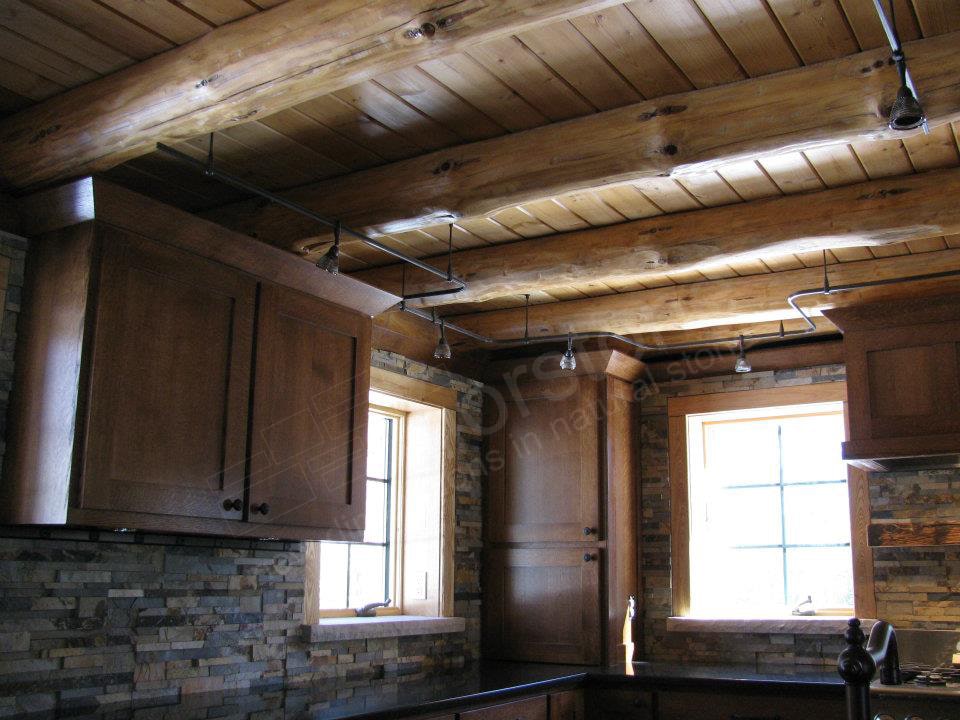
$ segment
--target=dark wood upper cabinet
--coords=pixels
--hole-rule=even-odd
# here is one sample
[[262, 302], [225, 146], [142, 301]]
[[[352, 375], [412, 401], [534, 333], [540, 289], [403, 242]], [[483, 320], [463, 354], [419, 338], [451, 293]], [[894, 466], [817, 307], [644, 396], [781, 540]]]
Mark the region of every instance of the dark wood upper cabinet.
[[99, 280], [90, 367], [86, 440], [77, 505], [86, 509], [141, 512], [206, 517], [241, 517], [242, 507], [233, 508], [232, 501], [243, 497], [246, 451], [247, 417], [256, 281], [211, 261], [108, 227], [101, 235]]
[[85, 179], [26, 200], [33, 226], [11, 408], [10, 439], [0, 501], [0, 522], [74, 525], [222, 535], [312, 539], [359, 539], [363, 532], [366, 426], [372, 316], [395, 304], [397, 298], [346, 277], [329, 275], [289, 254], [99, 180]]
[[960, 296], [953, 295], [904, 301], [875, 303], [827, 310], [824, 314], [844, 332], [844, 349], [848, 376], [849, 440], [843, 444], [843, 458], [868, 470], [956, 465], [960, 457]]
[[251, 442], [250, 521], [324, 527], [347, 538], [363, 532], [371, 323], [355, 313], [333, 307], [306, 294], [273, 285], [263, 285], [259, 308]]

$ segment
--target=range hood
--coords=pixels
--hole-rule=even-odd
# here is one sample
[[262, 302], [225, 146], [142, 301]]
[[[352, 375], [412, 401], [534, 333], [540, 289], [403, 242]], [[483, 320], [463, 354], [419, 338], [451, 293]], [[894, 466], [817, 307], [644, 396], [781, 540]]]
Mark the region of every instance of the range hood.
[[960, 466], [960, 294], [882, 302], [825, 310], [824, 315], [838, 326], [844, 335], [844, 351], [847, 369], [849, 438], [843, 445], [843, 458], [852, 464], [870, 471], [916, 470]]

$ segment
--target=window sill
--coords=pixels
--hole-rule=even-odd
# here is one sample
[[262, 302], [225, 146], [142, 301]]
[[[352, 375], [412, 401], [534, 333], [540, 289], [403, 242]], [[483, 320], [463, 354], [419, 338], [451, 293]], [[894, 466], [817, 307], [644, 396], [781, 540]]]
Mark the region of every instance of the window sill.
[[394, 615], [392, 616], [332, 618], [321, 619], [314, 624], [304, 626], [304, 632], [309, 642], [322, 642], [381, 638], [463, 632], [466, 626], [465, 619], [456, 617], [438, 617], [407, 615]]
[[[682, 632], [746, 633], [769, 634], [813, 634], [818, 635], [831, 634], [842, 634], [847, 627], [848, 617], [834, 616], [792, 616], [776, 618], [738, 618], [724, 619], [685, 617], [667, 617], [667, 631]], [[875, 620], [861, 620], [864, 632], [868, 633]]]

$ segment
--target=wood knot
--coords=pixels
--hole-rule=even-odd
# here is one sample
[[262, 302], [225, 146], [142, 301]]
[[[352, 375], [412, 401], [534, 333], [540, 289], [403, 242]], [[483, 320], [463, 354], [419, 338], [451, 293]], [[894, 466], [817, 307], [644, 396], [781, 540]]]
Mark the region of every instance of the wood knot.
[[56, 124], [42, 129], [35, 133], [29, 142], [31, 145], [41, 141], [55, 133], [61, 128], [61, 124]]

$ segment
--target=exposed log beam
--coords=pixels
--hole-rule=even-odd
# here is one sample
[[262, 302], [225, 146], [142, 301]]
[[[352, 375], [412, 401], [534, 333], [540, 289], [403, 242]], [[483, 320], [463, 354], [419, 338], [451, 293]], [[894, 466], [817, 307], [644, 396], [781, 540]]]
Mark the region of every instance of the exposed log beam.
[[[960, 233], [960, 168], [915, 175], [891, 178], [817, 192], [643, 219], [617, 225], [462, 251], [454, 254], [453, 268], [469, 285], [458, 295], [431, 298], [423, 304], [476, 302], [586, 282], [642, 281], [646, 277], [759, 257], [841, 247], [878, 245]], [[402, 269], [394, 265], [355, 273], [356, 278], [396, 293], [400, 291]], [[407, 292], [418, 292], [439, 286], [436, 279], [418, 271], [407, 273]]]
[[274, 8], [225, 25], [186, 45], [70, 91], [21, 112], [0, 124], [0, 186], [21, 189], [50, 181], [103, 170], [151, 150], [155, 142], [190, 138], [281, 110], [387, 72], [455, 52], [468, 45], [518, 32], [537, 24], [561, 19], [614, 5], [618, 0], [491, 0], [377, 0], [361, 3], [350, 0], [290, 0]]
[[[905, 135], [888, 130], [885, 119], [898, 87], [897, 71], [888, 64], [889, 50], [877, 49], [829, 62], [723, 86], [674, 95], [494, 139], [463, 145], [296, 189], [284, 194], [291, 199], [368, 231], [391, 232], [485, 214], [520, 203], [572, 191], [651, 177], [699, 171], [727, 162], [831, 144]], [[960, 32], [909, 43], [905, 49], [931, 125], [960, 119]], [[252, 202], [229, 205], [210, 214], [211, 218], [259, 238], [286, 247], [317, 232], [315, 224], [275, 207]]]
[[[823, 286], [821, 268], [771, 273], [530, 306], [530, 337], [596, 330], [611, 331], [625, 335], [702, 328], [713, 326], [785, 320], [797, 317], [784, 300], [791, 292]], [[960, 248], [919, 254], [830, 265], [830, 282], [834, 285], [960, 269]], [[956, 288], [960, 280], [914, 283], [804, 299], [801, 306], [818, 316], [823, 309], [881, 298], [914, 295], [945, 287]], [[453, 317], [456, 322], [478, 333], [499, 338], [519, 338], [524, 334], [524, 308], [515, 308]]]

